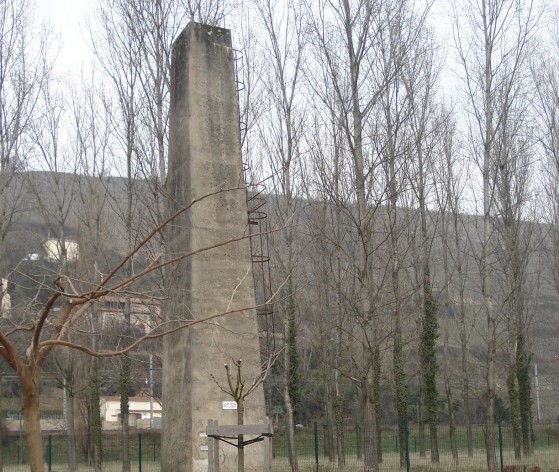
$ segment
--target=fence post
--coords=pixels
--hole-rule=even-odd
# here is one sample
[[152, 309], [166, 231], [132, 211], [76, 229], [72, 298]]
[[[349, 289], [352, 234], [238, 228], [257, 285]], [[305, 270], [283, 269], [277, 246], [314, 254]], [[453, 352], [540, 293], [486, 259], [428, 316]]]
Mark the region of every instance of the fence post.
[[498, 421], [498, 429], [499, 441], [500, 461], [500, 471], [503, 472], [503, 466], [504, 468], [503, 459], [503, 447], [502, 426], [502, 421], [500, 418]]
[[142, 472], [142, 437], [141, 433], [138, 433], [138, 471], [141, 472]]
[[52, 468], [52, 437], [50, 434], [48, 437], [47, 462], [48, 460], [48, 471], [51, 472]]
[[405, 428], [405, 452], [406, 468], [406, 472], [410, 472], [410, 467], [409, 446], [409, 433], [408, 420], [409, 419], [405, 418], [405, 424], [404, 422]]
[[314, 424], [314, 447], [315, 457], [316, 471], [318, 472], [319, 468], [318, 444], [318, 432], [317, 421], [315, 421]]

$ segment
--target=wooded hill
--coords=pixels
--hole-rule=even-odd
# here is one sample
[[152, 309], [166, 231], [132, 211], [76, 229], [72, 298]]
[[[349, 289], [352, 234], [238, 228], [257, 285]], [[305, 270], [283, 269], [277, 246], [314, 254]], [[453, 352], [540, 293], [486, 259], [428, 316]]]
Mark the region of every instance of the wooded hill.
[[[351, 424], [359, 414], [355, 363], [362, 350], [361, 326], [365, 322], [355, 310], [358, 283], [351, 264], [358, 242], [347, 212], [334, 221], [335, 209], [329, 202], [296, 199], [296, 209], [288, 222], [280, 220], [286, 209], [286, 199], [273, 194], [260, 194], [267, 202], [261, 209], [267, 216], [270, 229], [286, 225], [292, 230], [290, 243], [295, 262], [289, 292], [286, 285], [280, 290], [268, 324], [275, 332], [261, 339], [272, 339], [275, 355], [282, 350], [287, 298], [293, 302], [299, 369], [295, 376], [300, 399], [296, 415], [297, 421], [306, 424], [317, 418], [326, 418], [325, 404], [336, 361], [339, 371], [339, 387], [343, 395], [345, 422]], [[52, 280], [61, 269], [82, 284], [92, 280], [126, 251], [123, 217], [127, 191], [126, 180], [121, 178], [96, 178], [76, 175], [31, 172], [13, 174], [11, 181], [3, 189], [4, 212], [11, 211], [12, 217], [4, 227], [1, 249], [1, 275], [8, 280], [12, 304], [10, 313], [2, 313], [13, 328], [22, 327], [31, 320], [53, 289]], [[471, 419], [474, 423], [483, 423], [485, 363], [488, 335], [481, 292], [479, 268], [481, 217], [429, 212], [428, 241], [419, 241], [419, 210], [398, 208], [398, 263], [400, 270], [400, 305], [405, 377], [409, 390], [408, 415], [416, 421], [421, 368], [419, 358], [422, 317], [421, 279], [419, 273], [421, 248], [427, 243], [438, 324], [436, 348], [440, 420], [447, 420], [444, 383], [450, 386], [456, 419], [461, 424], [464, 416], [462, 393], [464, 377], [460, 333], [466, 333], [467, 365], [470, 377]], [[559, 321], [556, 316], [559, 300], [553, 277], [553, 247], [549, 226], [524, 221], [518, 231], [526, 242], [527, 260], [525, 269], [523, 317], [528, 348], [531, 353], [530, 372], [538, 365], [541, 421], [545, 422], [557, 420], [559, 396], [558, 359]], [[370, 316], [379, 340], [382, 424], [396, 424], [392, 354], [394, 301], [390, 275], [393, 265], [388, 246], [390, 232], [387, 208], [380, 206], [374, 209], [373, 224], [374, 255], [372, 259], [373, 277], [371, 284], [375, 302]], [[497, 250], [494, 274], [496, 282], [495, 307], [498, 317], [497, 343], [498, 347], [497, 370], [500, 413], [507, 417], [509, 404], [506, 381], [515, 344], [511, 326], [514, 320], [509, 303], [513, 295], [507, 283], [506, 255]], [[134, 232], [136, 240], [150, 229], [149, 209], [155, 206], [148, 182], [134, 181]], [[285, 229], [266, 235], [271, 256], [272, 289], [282, 283], [286, 274], [282, 261], [285, 257], [289, 233]], [[282, 357], [280, 355], [266, 383], [270, 416], [282, 405]], [[44, 242], [54, 239], [60, 248], [72, 241], [77, 243], [79, 258], [62, 263], [61, 256], [46, 254]], [[101, 235], [97, 261], [91, 259], [90, 236], [93, 226]], [[461, 252], [462, 280], [452, 262], [452, 247], [456, 241]], [[161, 281], [155, 277], [141, 285], [151, 293], [161, 290]], [[107, 378], [118, 379], [115, 365], [108, 361], [103, 369]], [[443, 223], [456, 216], [458, 232], [444, 231]], [[145, 358], [137, 356], [138, 379], [145, 377]], [[341, 235], [338, 247], [327, 232], [335, 226]], [[116, 381], [107, 380], [104, 393], [116, 393]], [[460, 312], [459, 286], [463, 287], [464, 319]], [[536, 391], [533, 387], [533, 416], [537, 418]], [[335, 336], [340, 336], [341, 352], [335, 353]], [[151, 246], [148, 250], [156, 252], [162, 249]], [[445, 276], [445, 250], [448, 268]], [[138, 268], [144, 266], [139, 256]]]

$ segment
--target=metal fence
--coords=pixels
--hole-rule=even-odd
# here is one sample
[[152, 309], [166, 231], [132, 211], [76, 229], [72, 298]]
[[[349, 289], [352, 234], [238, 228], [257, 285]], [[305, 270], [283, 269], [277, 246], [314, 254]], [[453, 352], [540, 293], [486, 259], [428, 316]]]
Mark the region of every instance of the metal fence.
[[[154, 432], [135, 432], [131, 434], [130, 447], [131, 470], [142, 472], [158, 472], [160, 468], [161, 437], [159, 431]], [[3, 468], [2, 472], [16, 472], [29, 470], [28, 453], [24, 435], [9, 435], [3, 434], [1, 451]], [[44, 456], [47, 472], [66, 472], [68, 468], [68, 445], [66, 437], [61, 431], [54, 434], [46, 434], [43, 438]], [[102, 470], [108, 472], [120, 472], [122, 468], [122, 438], [120, 431], [112, 432], [103, 433], [102, 442]], [[88, 452], [87, 438], [83, 436], [76, 436], [76, 460], [78, 472], [94, 471], [93, 459]]]
[[[487, 471], [484, 426], [478, 425], [473, 427], [472, 435], [473, 451], [469, 455], [465, 428], [456, 428], [457, 458], [452, 453], [449, 429], [447, 425], [440, 425], [438, 429], [439, 463], [432, 464], [428, 428], [425, 429], [425, 444], [422, 452], [417, 425], [408, 425], [407, 454], [408, 463], [400, 469], [400, 460], [398, 436], [396, 427], [382, 427], [379, 471], [384, 472], [397, 470], [455, 472], [476, 472]], [[361, 472], [365, 470], [359, 436], [355, 430], [345, 430], [344, 435], [345, 463], [340, 465], [338, 456], [328, 451], [327, 432], [318, 425], [314, 427], [295, 432], [299, 471], [331, 472], [339, 470]], [[543, 472], [559, 472], [559, 424], [534, 424], [532, 439], [532, 453], [515, 460], [511, 425], [503, 424], [495, 427], [496, 458], [499, 470], [509, 470], [505, 466], [518, 465], [526, 465], [526, 471], [536, 467]], [[287, 455], [287, 446], [284, 435], [277, 431], [274, 435], [274, 472], [290, 472], [290, 468]], [[521, 467], [512, 470], [523, 471]]]
[[[434, 471], [479, 472], [487, 470], [486, 461], [484, 429], [481, 425], [473, 427], [473, 453], [468, 455], [465, 430], [458, 427], [456, 432], [458, 459], [454, 458], [451, 450], [448, 426], [441, 425], [438, 430], [438, 437], [440, 460], [438, 464], [431, 464], [428, 431], [426, 431], [426, 446], [422, 454], [417, 427], [410, 424], [407, 445], [409, 466], [400, 469], [398, 434], [395, 427], [384, 427], [381, 436], [381, 462], [378, 470], [385, 472], [398, 470], [423, 471]], [[351, 428], [344, 432], [345, 463], [341, 465], [334, 451], [328, 449], [327, 433], [319, 424], [315, 423], [310, 426], [296, 431], [296, 448], [299, 472], [331, 472], [335, 471], [362, 472], [364, 468], [362, 445], [359, 434]], [[497, 447], [496, 453], [498, 465], [504, 468], [508, 465], [526, 465], [527, 470], [537, 466], [541, 472], [557, 472], [559, 468], [559, 424], [535, 424], [532, 437], [533, 452], [519, 460], [514, 459], [511, 426], [504, 424], [497, 429], [495, 440]], [[161, 437], [158, 432], [133, 432], [131, 439], [131, 471], [158, 472], [160, 468]], [[2, 439], [2, 459], [4, 472], [25, 471], [29, 469], [27, 452], [24, 437], [4, 435]], [[48, 472], [67, 472], [67, 441], [63, 434], [47, 434], [44, 439], [44, 456]], [[111, 432], [103, 435], [103, 472], [122, 471], [122, 445], [120, 432]], [[276, 430], [273, 440], [273, 472], [291, 472], [291, 467], [289, 462], [286, 437], [284, 431]], [[87, 456], [86, 438], [79, 436], [76, 440], [78, 472], [94, 471]]]

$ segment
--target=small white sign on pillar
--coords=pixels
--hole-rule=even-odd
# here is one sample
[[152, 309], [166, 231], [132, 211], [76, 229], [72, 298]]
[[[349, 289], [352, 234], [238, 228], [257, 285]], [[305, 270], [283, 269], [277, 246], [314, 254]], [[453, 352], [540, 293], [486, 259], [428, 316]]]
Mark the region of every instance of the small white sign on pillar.
[[222, 409], [225, 410], [237, 410], [237, 403], [234, 401], [222, 401]]

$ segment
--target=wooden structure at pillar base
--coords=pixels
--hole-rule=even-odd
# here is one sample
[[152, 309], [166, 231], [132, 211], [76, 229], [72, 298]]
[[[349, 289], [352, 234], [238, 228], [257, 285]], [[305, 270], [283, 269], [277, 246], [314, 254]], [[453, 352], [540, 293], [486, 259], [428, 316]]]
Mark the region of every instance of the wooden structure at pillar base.
[[[219, 442], [221, 441], [238, 448], [243, 448], [253, 443], [264, 442], [263, 452], [264, 456], [263, 465], [264, 465], [263, 472], [271, 472], [272, 444], [273, 428], [271, 424], [235, 425], [219, 425], [217, 421], [213, 420], [209, 420], [206, 430], [206, 434], [208, 439], [208, 472], [220, 472], [220, 460], [219, 455], [220, 447]], [[239, 435], [243, 436], [242, 442], [238, 442]], [[251, 436], [250, 439], [244, 440], [245, 436]]]

